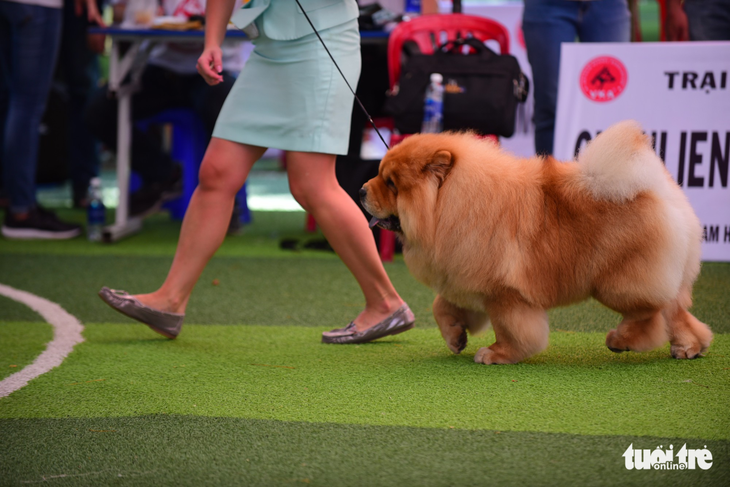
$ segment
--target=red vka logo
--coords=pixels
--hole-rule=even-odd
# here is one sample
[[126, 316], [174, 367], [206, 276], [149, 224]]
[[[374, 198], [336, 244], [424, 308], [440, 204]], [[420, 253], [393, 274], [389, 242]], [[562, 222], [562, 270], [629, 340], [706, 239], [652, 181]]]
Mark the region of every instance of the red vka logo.
[[603, 56], [591, 60], [583, 69], [580, 76], [580, 86], [583, 93], [591, 100], [597, 102], [607, 102], [616, 99], [624, 90], [627, 84], [628, 78], [627, 70], [621, 61], [613, 57], [607, 56]]

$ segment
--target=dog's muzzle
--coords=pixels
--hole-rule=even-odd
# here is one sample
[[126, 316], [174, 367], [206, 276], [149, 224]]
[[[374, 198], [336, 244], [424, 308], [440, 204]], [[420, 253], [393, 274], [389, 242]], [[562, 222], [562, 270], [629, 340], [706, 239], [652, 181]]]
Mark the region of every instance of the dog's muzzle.
[[395, 216], [390, 216], [385, 219], [380, 219], [374, 216], [371, 219], [369, 224], [370, 228], [377, 226], [383, 229], [402, 233], [400, 222], [399, 218]]
[[[368, 224], [370, 228], [377, 226], [380, 228], [396, 232], [401, 232], [400, 220], [397, 216], [392, 215], [386, 218], [380, 218], [373, 216]], [[369, 212], [371, 211], [367, 203], [367, 190], [364, 188], [360, 188], [359, 193], [362, 206]]]

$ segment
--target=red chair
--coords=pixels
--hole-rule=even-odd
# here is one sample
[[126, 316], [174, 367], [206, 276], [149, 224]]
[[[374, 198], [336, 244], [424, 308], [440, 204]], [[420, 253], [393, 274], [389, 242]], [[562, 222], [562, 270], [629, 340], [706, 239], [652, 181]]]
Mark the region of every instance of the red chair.
[[388, 64], [390, 87], [392, 91], [399, 79], [401, 68], [401, 57], [404, 44], [409, 41], [416, 42], [422, 54], [432, 54], [435, 48], [447, 42], [462, 38], [473, 37], [481, 41], [496, 40], [500, 46], [501, 53], [509, 53], [509, 32], [502, 24], [484, 17], [462, 14], [441, 14], [439, 15], [424, 15], [409, 21], [401, 23], [390, 33], [388, 47]]
[[[387, 54], [389, 77], [389, 86], [392, 91], [398, 83], [400, 77], [403, 48], [407, 41], [414, 42], [422, 54], [433, 54], [434, 50], [448, 41], [473, 37], [483, 42], [494, 39], [500, 46], [500, 53], [509, 53], [509, 32], [502, 24], [484, 17], [456, 13], [454, 14], [426, 15], [401, 23], [390, 33]], [[380, 229], [380, 255], [382, 260], [388, 262], [392, 261], [395, 248], [395, 233]], [[391, 139], [391, 148], [410, 134], [392, 134]]]

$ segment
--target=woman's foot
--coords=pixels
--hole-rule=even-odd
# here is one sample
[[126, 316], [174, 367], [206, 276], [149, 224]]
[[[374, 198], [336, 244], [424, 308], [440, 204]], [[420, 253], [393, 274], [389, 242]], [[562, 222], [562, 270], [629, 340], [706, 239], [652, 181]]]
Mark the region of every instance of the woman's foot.
[[102, 300], [115, 310], [131, 318], [149, 326], [152, 330], [168, 338], [173, 339], [177, 337], [181, 330], [184, 318], [184, 314], [160, 310], [147, 305], [135, 297], [124, 291], [110, 289], [104, 286], [98, 294]]
[[161, 311], [171, 313], [184, 314], [187, 302], [177, 301], [172, 300], [166, 297], [161, 296], [157, 293], [151, 293], [147, 294], [142, 294], [134, 295], [133, 297], [148, 307]]
[[363, 332], [385, 320], [400, 308], [407, 303], [399, 298], [377, 305], [367, 306], [353, 321], [358, 332]]
[[360, 331], [354, 321], [342, 328], [329, 331], [322, 334], [322, 343], [347, 344], [356, 344], [369, 342], [386, 336], [395, 335], [407, 331], [414, 327], [415, 318], [408, 305], [404, 303], [398, 308], [379, 322]]

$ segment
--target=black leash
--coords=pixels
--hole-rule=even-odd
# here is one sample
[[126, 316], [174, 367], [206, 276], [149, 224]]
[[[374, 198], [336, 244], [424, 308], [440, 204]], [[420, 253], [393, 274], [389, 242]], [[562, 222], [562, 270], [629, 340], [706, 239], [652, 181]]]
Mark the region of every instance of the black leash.
[[390, 150], [388, 145], [379, 131], [372, 118], [360, 100], [357, 96], [340, 68], [313, 24], [306, 12], [303, 8], [299, 0], [295, 0], [310, 25], [339, 72], [364, 113], [368, 119], [373, 128], [376, 132], [387, 149]]

